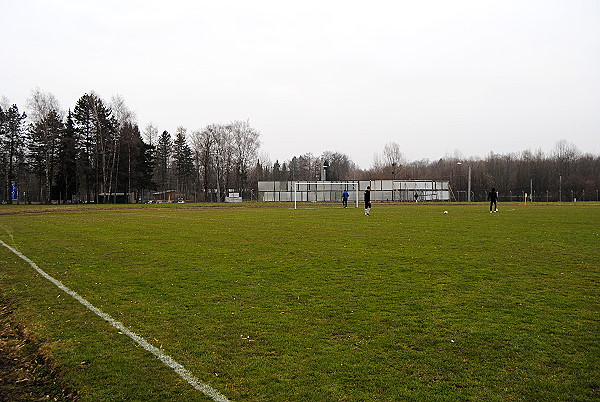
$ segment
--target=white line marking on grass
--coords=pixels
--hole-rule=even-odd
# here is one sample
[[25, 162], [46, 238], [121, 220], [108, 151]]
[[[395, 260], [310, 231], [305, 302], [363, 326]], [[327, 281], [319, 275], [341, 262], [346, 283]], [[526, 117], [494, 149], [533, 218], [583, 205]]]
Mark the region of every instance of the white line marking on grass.
[[109, 315], [94, 306], [74, 291], [70, 289], [38, 267], [34, 262], [14, 248], [0, 240], [0, 243], [26, 262], [40, 274], [59, 288], [74, 298], [91, 311], [109, 323], [114, 327], [129, 337], [135, 342], [154, 355], [165, 364], [173, 370], [193, 387], [216, 401], [230, 401], [224, 396], [210, 386], [202, 382], [190, 372], [172, 358], [164, 353], [141, 337], [125, 327], [121, 322], [115, 320]]

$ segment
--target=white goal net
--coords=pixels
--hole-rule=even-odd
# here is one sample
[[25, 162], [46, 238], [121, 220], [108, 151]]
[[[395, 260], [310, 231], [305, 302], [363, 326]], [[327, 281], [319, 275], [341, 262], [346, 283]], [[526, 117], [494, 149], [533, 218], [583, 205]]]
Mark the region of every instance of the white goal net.
[[297, 202], [342, 202], [343, 192], [348, 191], [348, 203], [355, 204], [358, 209], [359, 203], [359, 182], [294, 182], [294, 190], [293, 195], [294, 205], [294, 209], [297, 209]]

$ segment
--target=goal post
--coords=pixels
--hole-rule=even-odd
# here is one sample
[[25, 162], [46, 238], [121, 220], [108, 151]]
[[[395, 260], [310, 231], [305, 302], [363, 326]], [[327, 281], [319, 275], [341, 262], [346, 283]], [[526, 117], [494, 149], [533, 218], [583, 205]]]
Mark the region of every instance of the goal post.
[[[318, 193], [322, 194], [323, 201], [332, 201], [336, 199], [330, 195], [339, 193], [341, 198], [341, 193], [344, 191], [354, 195], [356, 207], [357, 209], [359, 206], [359, 181], [355, 182], [293, 182], [294, 188], [293, 196], [294, 200], [294, 209], [297, 209], [297, 204], [298, 200], [303, 201], [318, 201]], [[309, 194], [315, 194], [314, 200], [310, 200]], [[349, 196], [349, 201], [353, 197]]]

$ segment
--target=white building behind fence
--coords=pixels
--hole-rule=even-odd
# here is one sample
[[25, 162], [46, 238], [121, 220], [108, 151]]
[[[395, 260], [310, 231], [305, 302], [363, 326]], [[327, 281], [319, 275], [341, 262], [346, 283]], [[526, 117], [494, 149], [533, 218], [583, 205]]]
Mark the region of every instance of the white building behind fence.
[[372, 180], [368, 181], [351, 181], [339, 182], [323, 181], [311, 182], [289, 181], [258, 181], [259, 202], [341, 202], [343, 190], [349, 191], [349, 203], [356, 202], [358, 192], [359, 202], [363, 201], [366, 187], [371, 186], [371, 202], [378, 202], [450, 201], [450, 190], [448, 181], [420, 180]]

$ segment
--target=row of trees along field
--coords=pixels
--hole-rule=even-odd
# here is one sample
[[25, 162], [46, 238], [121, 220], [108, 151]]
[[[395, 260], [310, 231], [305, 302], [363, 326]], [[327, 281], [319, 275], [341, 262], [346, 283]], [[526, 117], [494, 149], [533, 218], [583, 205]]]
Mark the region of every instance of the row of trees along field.
[[13, 185], [18, 186], [20, 202], [89, 202], [100, 203], [128, 201], [124, 194], [132, 194], [135, 201], [171, 195], [189, 199], [218, 201], [222, 199], [228, 189], [237, 189], [244, 193], [249, 187], [250, 168], [254, 167], [259, 146], [259, 133], [246, 122], [238, 121], [227, 124], [213, 124], [188, 136], [185, 128], [179, 127], [173, 136], [165, 130], [159, 135], [157, 129], [151, 124], [146, 127], [144, 140], [131, 112], [120, 97], [113, 97], [109, 104], [94, 93], [85, 94], [78, 100], [72, 111], [62, 112], [54, 95], [35, 90], [28, 100], [28, 114], [19, 111], [17, 104], [0, 106], [0, 177], [2, 184], [0, 200], [11, 203]]
[[93, 92], [80, 97], [72, 111], [63, 112], [54, 96], [36, 89], [27, 101], [27, 113], [21, 112], [17, 105], [3, 101], [0, 110], [0, 201], [11, 202], [13, 185], [19, 188], [19, 202], [137, 202], [174, 196], [195, 201], [222, 201], [229, 191], [240, 192], [247, 200], [256, 195], [258, 180], [286, 181], [291, 180], [312, 181], [321, 180], [325, 171], [327, 180], [377, 180], [402, 179], [449, 180], [455, 199], [465, 200], [469, 167], [471, 171], [472, 200], [484, 200], [490, 187], [497, 187], [503, 200], [521, 199], [526, 192], [536, 201], [597, 200], [600, 186], [600, 156], [580, 152], [575, 145], [564, 140], [558, 142], [550, 155], [528, 151], [503, 155], [491, 153], [484, 159], [447, 156], [435, 161], [426, 160], [407, 162], [397, 142], [386, 144], [381, 154], [376, 154], [371, 168], [361, 171], [347, 155], [337, 152], [325, 152], [318, 157], [308, 152], [281, 163], [259, 156], [260, 134], [245, 121], [236, 121], [226, 124], [213, 124], [190, 133], [183, 127], [176, 128], [174, 136], [149, 124], [141, 133], [133, 114], [118, 95], [106, 102]]

